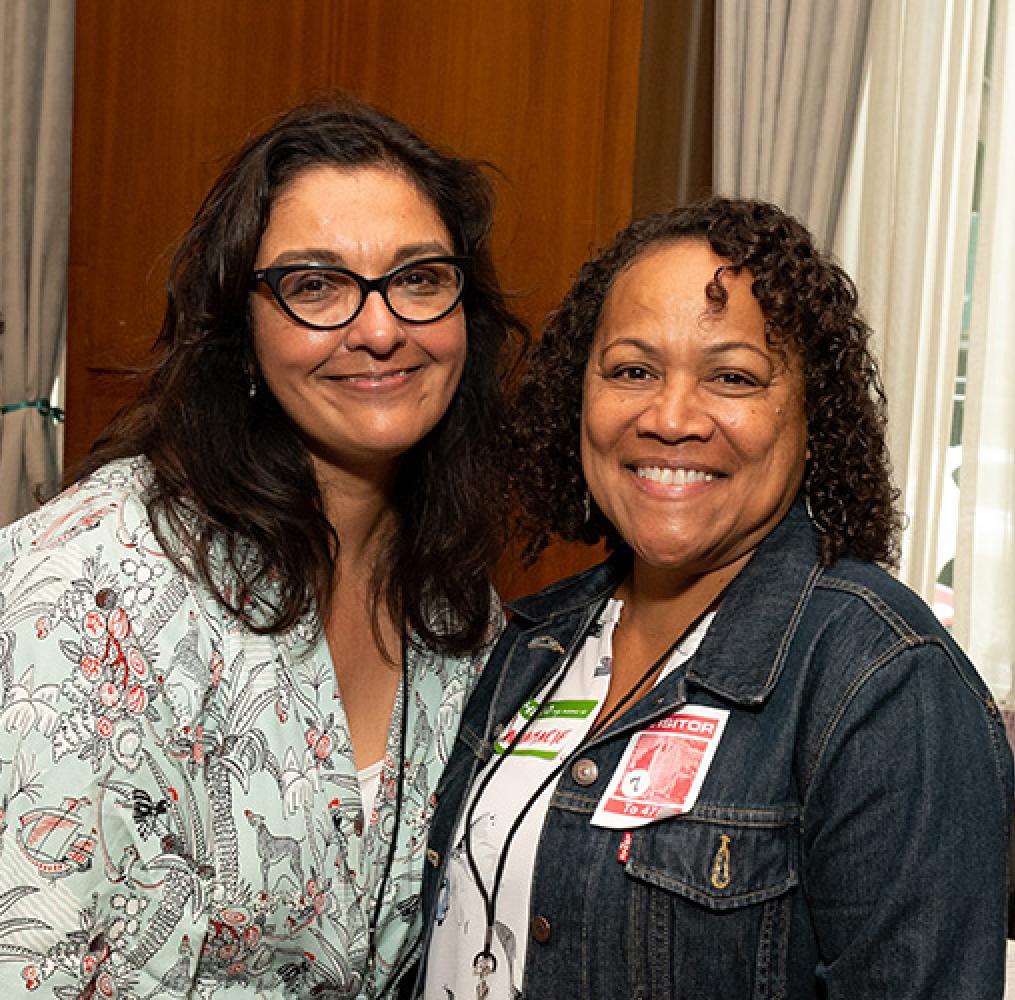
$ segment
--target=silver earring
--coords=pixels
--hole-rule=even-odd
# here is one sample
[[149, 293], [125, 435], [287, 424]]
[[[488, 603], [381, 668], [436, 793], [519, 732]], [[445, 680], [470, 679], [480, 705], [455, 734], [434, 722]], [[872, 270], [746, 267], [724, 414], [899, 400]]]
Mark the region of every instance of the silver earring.
[[826, 533], [826, 529], [816, 515], [813, 509], [811, 497], [811, 482], [813, 475], [813, 465], [809, 469], [804, 482], [804, 504], [806, 512], [815, 530], [822, 534]]
[[592, 504], [590, 492], [586, 489], [583, 502], [584, 522], [585, 524], [589, 524], [591, 520], [591, 516], [592, 512], [591, 507]]
[[257, 394], [257, 382], [255, 378], [251, 377], [249, 378], [248, 395], [249, 399], [254, 399]]

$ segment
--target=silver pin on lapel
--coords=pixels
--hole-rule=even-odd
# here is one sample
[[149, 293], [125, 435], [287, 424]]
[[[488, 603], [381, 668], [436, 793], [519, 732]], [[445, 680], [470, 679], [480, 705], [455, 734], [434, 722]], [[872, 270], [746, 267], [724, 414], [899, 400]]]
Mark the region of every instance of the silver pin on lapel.
[[543, 648], [552, 650], [563, 655], [567, 651], [554, 636], [539, 636], [530, 640], [528, 644], [528, 648], [533, 649]]

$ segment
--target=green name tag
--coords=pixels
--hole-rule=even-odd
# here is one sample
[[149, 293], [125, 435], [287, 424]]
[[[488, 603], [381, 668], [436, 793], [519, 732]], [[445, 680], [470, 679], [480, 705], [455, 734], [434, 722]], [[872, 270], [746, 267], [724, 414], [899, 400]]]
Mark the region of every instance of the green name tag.
[[[551, 701], [540, 707], [540, 703], [532, 698], [519, 710], [519, 717], [526, 722], [537, 716], [511, 750], [512, 755], [535, 757], [547, 760], [555, 760], [573, 727], [566, 724], [566, 720], [585, 720], [600, 706], [596, 699], [566, 700]], [[502, 755], [507, 752], [517, 733], [517, 727], [513, 726], [494, 743], [495, 752]]]

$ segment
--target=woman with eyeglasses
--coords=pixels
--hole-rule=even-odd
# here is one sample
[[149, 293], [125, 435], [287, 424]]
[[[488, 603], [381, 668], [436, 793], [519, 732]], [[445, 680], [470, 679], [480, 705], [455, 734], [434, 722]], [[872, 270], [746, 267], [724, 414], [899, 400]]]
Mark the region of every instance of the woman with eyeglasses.
[[172, 261], [166, 310], [151, 376], [140, 397], [109, 426], [66, 493], [0, 533], [0, 832], [0, 985], [68, 996], [233, 996], [389, 996], [417, 940], [421, 872], [434, 793], [466, 697], [501, 616], [488, 579], [502, 516], [495, 435], [500, 419], [499, 365], [508, 341], [525, 333], [506, 305], [490, 260], [491, 191], [475, 164], [436, 150], [405, 125], [368, 106], [340, 101], [296, 108], [244, 146], [215, 182]]

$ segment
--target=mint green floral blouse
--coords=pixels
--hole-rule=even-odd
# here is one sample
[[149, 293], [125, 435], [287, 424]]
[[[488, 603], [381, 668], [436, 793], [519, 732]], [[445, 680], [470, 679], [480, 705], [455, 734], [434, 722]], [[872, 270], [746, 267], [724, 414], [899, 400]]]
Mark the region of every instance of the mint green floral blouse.
[[[282, 636], [256, 636], [220, 607], [201, 585], [175, 568], [154, 538], [142, 499], [152, 473], [145, 459], [114, 462], [0, 534], [0, 985], [12, 996], [30, 990], [65, 998], [378, 996], [410, 951], [418, 933], [421, 869], [436, 786], [482, 658], [453, 658], [410, 646], [408, 673], [392, 718], [401, 718], [401, 698], [409, 698], [401, 824], [393, 831], [400, 741], [399, 724], [392, 725], [376, 800], [364, 811], [348, 732], [326, 642], [313, 620]], [[367, 968], [368, 927], [393, 836], [397, 838], [393, 868], [384, 884], [374, 961]]]

